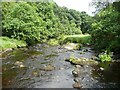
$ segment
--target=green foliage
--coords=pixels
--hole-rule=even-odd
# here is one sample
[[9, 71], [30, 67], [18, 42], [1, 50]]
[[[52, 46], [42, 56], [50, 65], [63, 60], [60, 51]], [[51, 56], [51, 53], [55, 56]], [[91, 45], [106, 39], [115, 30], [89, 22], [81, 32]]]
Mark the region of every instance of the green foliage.
[[97, 15], [96, 13], [95, 19], [96, 19], [94, 23], [92, 25], [92, 30], [93, 30], [91, 34], [92, 34], [92, 41], [96, 48], [99, 49], [108, 49], [112, 51], [120, 51], [120, 20], [119, 22], [120, 16], [120, 10], [117, 9], [117, 7], [120, 3], [120, 2], [114, 2], [113, 4], [109, 4], [106, 8], [102, 9]]
[[87, 14], [85, 13], [87, 12], [81, 12], [80, 16], [81, 18], [81, 25], [80, 25], [82, 33], [84, 34], [87, 33], [91, 33], [91, 29], [92, 31], [91, 27], [92, 28], [91, 26], [94, 20], [94, 19]]
[[99, 60], [103, 62], [106, 61], [111, 61], [112, 59], [110, 54], [106, 51], [104, 52], [99, 54], [98, 59]]
[[57, 45], [59, 44], [58, 40], [54, 39], [49, 39], [51, 40], [48, 40], [47, 44], [52, 46]]
[[[3, 13], [4, 13], [2, 22], [3, 26], [3, 35], [10, 37], [15, 38], [19, 40], [23, 40], [27, 42], [29, 44], [34, 43], [32, 42], [40, 40], [40, 32], [42, 24], [42, 20], [38, 15], [36, 12], [35, 8], [29, 5], [29, 4], [25, 2], [21, 2], [19, 3], [13, 3], [9, 4], [12, 6], [9, 6], [9, 11], [4, 12], [4, 9], [3, 9]], [[3, 7], [4, 8], [4, 4], [3, 5], [2, 3]]]
[[[14, 38], [19, 40], [23, 40], [27, 42], [27, 44], [32, 44], [36, 42], [41, 42], [46, 41], [53, 38], [57, 38], [63, 34], [64, 35], [69, 35], [82, 34], [82, 32], [81, 30], [84, 22], [84, 26], [90, 26], [91, 23], [90, 20], [92, 18], [85, 13], [81, 13], [77, 11], [71, 9], [69, 10], [65, 7], [60, 7], [55, 3], [53, 1], [49, 2], [45, 1], [47, 2], [23, 2], [25, 1], [19, 2], [2, 2], [2, 26], [3, 36], [7, 36], [11, 38]], [[85, 28], [84, 27], [84, 32], [87, 32], [89, 27]]]
[[8, 48], [14, 48], [26, 46], [26, 43], [24, 41], [20, 41], [15, 39], [11, 39], [7, 37], [0, 37], [0, 51], [4, 50]]

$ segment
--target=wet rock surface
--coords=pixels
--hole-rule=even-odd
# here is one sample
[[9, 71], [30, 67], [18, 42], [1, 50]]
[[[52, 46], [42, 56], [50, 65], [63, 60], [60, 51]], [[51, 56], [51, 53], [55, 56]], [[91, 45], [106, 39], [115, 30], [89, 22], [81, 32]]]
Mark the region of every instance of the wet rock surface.
[[49, 71], [51, 71], [55, 69], [55, 67], [53, 65], [49, 64], [41, 68], [40, 69], [40, 70]]
[[79, 49], [79, 44], [71, 43], [69, 43], [62, 46], [62, 48], [64, 48], [68, 50], [74, 50]]
[[[80, 50], [70, 50], [63, 48], [60, 47], [62, 46], [49, 46], [45, 44], [38, 44], [34, 46], [27, 49], [20, 49], [14, 50], [6, 55], [8, 55], [9, 56], [2, 55], [6, 57], [7, 58], [3, 59], [2, 72], [3, 70], [2, 79], [3, 80], [2, 87], [5, 88], [109, 88], [107, 87], [114, 88], [119, 88], [120, 86], [120, 63], [112, 62], [108, 63], [96, 64], [89, 64], [85, 63], [86, 61], [90, 62], [89, 60], [95, 56], [95, 52], [91, 49], [92, 48], [86, 47]], [[76, 78], [72, 73], [72, 71], [77, 67], [69, 62], [66, 62], [65, 60], [70, 58], [71, 55], [73, 55], [73, 53], [75, 58], [82, 58], [84, 61], [84, 64], [81, 65], [81, 62], [79, 65], [81, 66], [78, 68], [79, 74]], [[24, 65], [24, 67], [20, 67], [20, 65]], [[88, 59], [86, 60], [83, 59]]]
[[82, 65], [98, 65], [98, 61], [92, 60], [94, 59], [86, 58], [82, 58], [84, 57], [78, 58], [73, 58], [75, 57], [67, 59], [65, 60], [68, 61], [72, 63], [73, 64], [80, 65], [84, 66]]

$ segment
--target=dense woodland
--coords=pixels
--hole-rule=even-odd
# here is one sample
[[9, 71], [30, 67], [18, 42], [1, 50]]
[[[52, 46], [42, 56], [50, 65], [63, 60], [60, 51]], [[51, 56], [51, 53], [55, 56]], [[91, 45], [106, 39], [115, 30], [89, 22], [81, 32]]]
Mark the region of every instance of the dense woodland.
[[58, 6], [55, 2], [51, 1], [53, 2], [2, 2], [2, 35], [5, 36], [16, 39], [25, 41], [28, 45], [30, 45], [34, 43], [46, 41], [52, 38], [59, 39], [57, 38], [63, 35], [68, 35], [83, 34], [87, 33], [91, 34], [92, 38], [92, 43], [95, 47], [95, 48], [100, 50], [115, 51], [120, 51], [120, 10], [119, 5], [120, 7], [120, 2], [116, 2], [104, 4], [100, 3], [95, 4], [97, 8], [97, 13], [92, 17], [85, 13], [87, 12], [79, 12], [75, 10], [66, 8], [67, 7], [62, 7]]
[[92, 17], [91, 17], [84, 12], [79, 12], [71, 9], [69, 10], [65, 7], [59, 7], [56, 3], [52, 2], [48, 3], [44, 2], [43, 3], [39, 2], [35, 3], [27, 2], [23, 2], [19, 3], [2, 3], [3, 11], [2, 15], [3, 15], [2, 21], [3, 25], [3, 35], [21, 40], [21, 39], [25, 41], [29, 44], [30, 42], [30, 44], [35, 41], [40, 41], [45, 39], [56, 38], [62, 34], [67, 35], [81, 34], [82, 32], [85, 33], [91, 30]]

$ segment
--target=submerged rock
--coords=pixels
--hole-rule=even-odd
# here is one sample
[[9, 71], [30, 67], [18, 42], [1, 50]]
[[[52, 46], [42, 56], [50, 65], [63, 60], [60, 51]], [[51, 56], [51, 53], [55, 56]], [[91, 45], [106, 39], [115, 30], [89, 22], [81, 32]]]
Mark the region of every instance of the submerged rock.
[[22, 63], [20, 66], [21, 68], [25, 67]]
[[45, 59], [48, 58], [54, 57], [59, 55], [57, 54], [48, 54], [50, 55], [46, 55], [45, 58]]
[[80, 83], [79, 82], [76, 82], [72, 85], [73, 87], [74, 88], [80, 89], [81, 87]]
[[17, 61], [13, 64], [19, 66], [21, 68], [25, 67], [23, 64], [23, 62]]
[[19, 65], [24, 64], [22, 62], [18, 61], [17, 61], [13, 64], [15, 65]]
[[39, 77], [39, 71], [33, 71], [32, 74], [32, 76]]
[[79, 71], [77, 70], [73, 70], [72, 73], [74, 77], [78, 77], [79, 75]]
[[53, 65], [49, 64], [47, 65], [42, 68], [40, 68], [40, 70], [49, 71], [51, 71], [55, 69], [55, 67]]
[[73, 69], [72, 73], [74, 77], [78, 77], [80, 73], [80, 65], [76, 65], [74, 71]]

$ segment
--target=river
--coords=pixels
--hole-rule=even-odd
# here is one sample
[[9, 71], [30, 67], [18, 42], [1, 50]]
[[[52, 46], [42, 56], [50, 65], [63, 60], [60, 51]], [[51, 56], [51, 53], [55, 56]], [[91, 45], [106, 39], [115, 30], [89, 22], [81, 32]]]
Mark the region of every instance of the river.
[[[72, 86], [75, 82], [74, 83], [74, 78], [72, 74], [72, 70], [74, 69], [75, 65], [73, 65], [69, 62], [66, 62], [65, 59], [67, 59], [72, 55], [77, 58], [83, 57], [86, 58], [90, 58], [96, 55], [96, 52], [90, 47], [85, 47], [80, 50], [68, 50], [64, 48], [60, 48], [62, 47], [58, 45], [56, 46], [50, 46], [46, 44], [37, 44], [28, 48], [21, 48], [17, 49], [7, 52], [3, 53], [2, 58], [2, 87], [5, 88], [73, 88], [73, 86]], [[80, 76], [76, 78], [80, 81], [81, 87], [82, 88], [120, 88], [120, 62], [108, 62], [106, 63], [99, 63], [99, 65], [92, 65], [94, 66], [88, 65], [84, 65], [80, 70]], [[99, 69], [102, 67], [104, 70]]]

